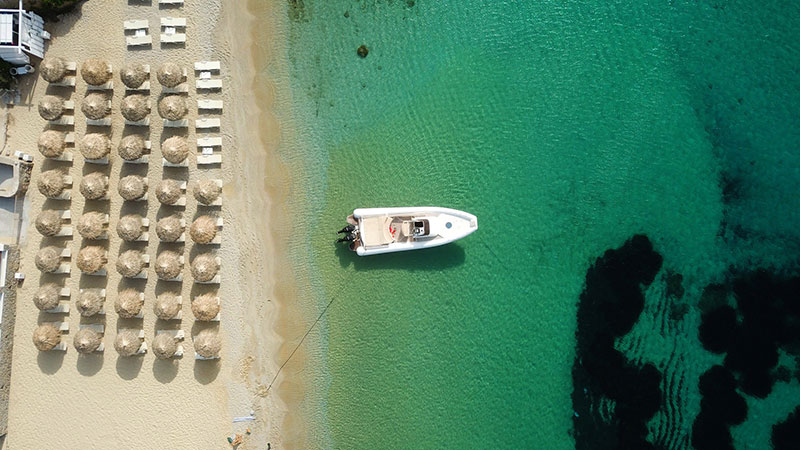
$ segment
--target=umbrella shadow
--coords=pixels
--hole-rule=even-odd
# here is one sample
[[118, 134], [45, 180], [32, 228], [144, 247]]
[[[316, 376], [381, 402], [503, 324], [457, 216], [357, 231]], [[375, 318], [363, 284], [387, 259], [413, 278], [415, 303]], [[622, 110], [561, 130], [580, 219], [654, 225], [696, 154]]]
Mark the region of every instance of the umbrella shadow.
[[79, 373], [84, 376], [91, 376], [97, 373], [102, 368], [104, 360], [102, 352], [99, 354], [82, 354], [78, 356], [77, 367]]
[[144, 357], [140, 355], [136, 355], [129, 357], [123, 357], [121, 356], [117, 358], [116, 369], [119, 376], [126, 380], [132, 380], [140, 373], [143, 363]]
[[365, 257], [359, 256], [354, 251], [350, 251], [346, 246], [340, 245], [336, 246], [335, 254], [339, 259], [340, 266], [344, 268], [351, 266], [357, 271], [383, 269], [400, 269], [412, 271], [418, 270], [429, 271], [438, 271], [459, 266], [465, 261], [465, 252], [462, 246], [452, 243], [443, 246], [420, 250], [373, 255]]
[[63, 364], [64, 357], [66, 352], [58, 351], [51, 351], [47, 352], [39, 352], [37, 359], [38, 366], [43, 373], [49, 374], [53, 374], [59, 370]]
[[166, 384], [174, 380], [177, 375], [179, 368], [178, 360], [174, 359], [170, 359], [166, 360], [156, 359], [153, 364], [152, 370], [155, 379], [161, 383]]
[[197, 381], [204, 385], [211, 383], [216, 379], [221, 369], [221, 363], [219, 359], [214, 359], [212, 360], [195, 360], [194, 369], [194, 376]]

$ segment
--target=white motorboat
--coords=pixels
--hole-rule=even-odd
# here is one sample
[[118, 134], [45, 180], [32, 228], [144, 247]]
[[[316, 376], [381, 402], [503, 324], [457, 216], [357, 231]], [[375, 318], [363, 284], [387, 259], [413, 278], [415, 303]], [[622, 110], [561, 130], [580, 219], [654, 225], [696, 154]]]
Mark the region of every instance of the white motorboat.
[[337, 242], [349, 242], [351, 250], [356, 251], [359, 256], [363, 256], [402, 251], [429, 248], [443, 245], [462, 238], [478, 229], [477, 216], [458, 210], [438, 207], [391, 207], [389, 208], [357, 208], [347, 219], [349, 225], [338, 232], [346, 235]]

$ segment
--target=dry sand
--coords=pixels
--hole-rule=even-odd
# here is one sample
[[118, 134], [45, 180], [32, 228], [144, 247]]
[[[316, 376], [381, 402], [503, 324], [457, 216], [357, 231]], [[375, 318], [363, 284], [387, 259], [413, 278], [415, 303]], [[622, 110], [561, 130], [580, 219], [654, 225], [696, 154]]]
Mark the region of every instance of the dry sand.
[[[21, 270], [27, 277], [18, 294], [7, 447], [11, 449], [58, 448], [165, 448], [184, 449], [229, 448], [224, 438], [249, 426], [253, 432], [239, 449], [304, 445], [302, 422], [296, 414], [286, 421], [289, 406], [302, 400], [302, 385], [282, 381], [302, 368], [302, 353], [281, 374], [272, 390], [267, 389], [287, 348], [276, 331], [301, 336], [291, 317], [292, 286], [275, 234], [287, 227], [280, 202], [286, 191], [285, 173], [276, 154], [282, 131], [269, 109], [275, 86], [256, 85], [256, 55], [274, 57], [278, 74], [288, 70], [278, 25], [269, 23], [272, 16], [254, 18], [241, 1], [187, 1], [183, 8], [162, 8], [154, 1], [87, 1], [80, 10], [46, 26], [54, 36], [46, 54], [79, 63], [90, 57], [107, 58], [114, 67], [111, 140], [114, 145], [109, 166], [86, 164], [76, 148], [73, 163], [47, 161], [35, 150], [37, 137], [48, 125], [37, 113], [38, 100], [47, 93], [65, 96], [76, 103], [74, 135], [78, 141], [88, 130], [79, 106], [88, 89], [79, 75], [76, 89], [51, 87], [39, 77], [28, 76], [22, 83], [23, 104], [11, 108], [6, 151], [21, 149], [36, 156], [33, 181], [26, 203], [26, 215], [33, 217], [42, 209], [71, 209], [74, 225], [83, 212], [98, 211], [110, 214], [109, 241], [98, 241], [108, 249], [108, 277], [82, 276], [72, 259], [72, 275], [43, 275], [34, 267], [34, 256], [40, 247], [56, 244], [71, 249], [74, 256], [83, 246], [93, 244], [76, 234], [71, 238], [42, 238], [30, 220], [21, 244]], [[155, 108], [161, 89], [154, 75], [165, 61], [175, 61], [189, 70], [190, 123], [197, 115], [196, 98], [224, 99], [225, 111], [222, 116], [223, 160], [222, 168], [198, 169], [192, 154], [188, 169], [162, 168], [158, 144], [176, 132], [164, 132]], [[154, 230], [158, 218], [181, 211], [188, 225], [201, 210], [191, 195], [191, 182], [201, 177], [223, 179], [223, 226], [221, 247], [159, 243]], [[118, 72], [127, 61], [151, 64], [151, 106], [149, 139], [154, 143], [149, 165], [123, 164], [115, 149], [123, 135], [138, 128], [125, 127], [119, 108], [125, 91]], [[143, 328], [149, 345], [158, 329], [183, 329], [187, 337], [183, 344], [186, 356], [173, 361], [159, 361], [152, 355], [121, 359], [112, 347], [117, 328]], [[40, 285], [53, 280], [72, 290], [69, 314], [40, 313], [32, 303], [33, 295]], [[74, 179], [71, 201], [46, 200], [34, 186], [39, 172], [54, 168], [66, 169]], [[38, 322], [68, 321], [67, 352], [39, 353], [30, 338]], [[210, 248], [222, 258], [220, 287], [191, 283], [189, 263], [195, 255]], [[223, 91], [209, 94], [195, 94], [193, 61], [218, 59], [222, 64]], [[71, 343], [81, 323], [104, 323], [105, 353], [79, 357]], [[114, 268], [117, 256], [127, 249], [139, 249], [151, 256], [147, 280], [123, 280]], [[125, 244], [114, 232], [121, 214], [139, 213], [150, 219], [150, 242]], [[224, 341], [220, 361], [195, 361], [190, 337], [207, 328], [218, 328]], [[182, 283], [158, 281], [152, 266], [160, 249], [179, 250], [185, 257]], [[186, 208], [161, 207], [152, 188], [164, 177], [189, 181]], [[189, 299], [206, 292], [215, 292], [222, 300], [221, 323], [204, 324], [193, 321]], [[119, 319], [112, 307], [118, 291], [132, 287], [145, 292], [144, 319]], [[162, 49], [158, 42], [160, 16], [187, 17], [187, 46]], [[85, 202], [77, 188], [83, 174], [99, 170], [109, 174], [111, 201]], [[127, 19], [149, 19], [154, 42], [152, 49], [126, 50], [121, 22]], [[106, 288], [105, 316], [82, 319], [74, 306], [80, 288]], [[183, 296], [182, 321], [158, 322], [152, 308], [156, 294], [172, 289]], [[146, 202], [123, 202], [115, 189], [119, 178], [133, 174], [147, 176], [151, 183]], [[276, 39], [257, 52], [250, 42], [256, 27]], [[231, 424], [232, 417], [248, 415], [253, 409], [258, 419], [253, 423]], [[191, 125], [185, 134], [194, 150], [196, 135]]]

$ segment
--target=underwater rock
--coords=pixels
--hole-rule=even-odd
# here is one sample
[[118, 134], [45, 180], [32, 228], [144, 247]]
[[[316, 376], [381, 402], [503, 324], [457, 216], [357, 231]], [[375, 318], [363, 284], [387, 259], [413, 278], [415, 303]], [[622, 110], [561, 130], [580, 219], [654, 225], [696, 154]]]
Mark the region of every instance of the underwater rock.
[[364, 45], [360, 45], [362, 46], [358, 47], [357, 52], [358, 56], [365, 59], [369, 52], [367, 47]]
[[699, 328], [699, 338], [705, 349], [714, 353], [722, 353], [727, 351], [734, 341], [737, 325], [736, 311], [733, 307], [725, 305], [705, 314], [701, 315], [701, 324]]
[[788, 416], [786, 420], [778, 424], [772, 426], [772, 431], [771, 440], [774, 450], [795, 450], [800, 448], [800, 406], [798, 406]]

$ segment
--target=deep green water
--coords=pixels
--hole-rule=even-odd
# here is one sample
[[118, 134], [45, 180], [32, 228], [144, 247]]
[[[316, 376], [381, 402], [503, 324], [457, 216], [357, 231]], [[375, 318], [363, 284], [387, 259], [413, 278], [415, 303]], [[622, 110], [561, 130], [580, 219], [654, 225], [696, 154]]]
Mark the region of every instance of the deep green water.
[[[662, 416], [652, 421], [653, 436], [671, 432], [670, 448], [684, 448], [698, 404], [696, 377], [719, 358], [704, 352], [697, 341], [697, 303], [702, 286], [721, 277], [728, 266], [792, 268], [798, 253], [800, 150], [800, 7], [790, 2], [721, 1], [595, 2], [298, 0], [289, 6], [292, 112], [301, 135], [283, 150], [304, 178], [290, 196], [304, 217], [292, 242], [300, 287], [312, 318], [333, 299], [312, 345], [309, 397], [305, 404], [315, 445], [342, 448], [573, 448], [571, 399], [576, 305], [588, 265], [606, 249], [618, 246], [634, 233], [646, 233], [664, 258], [664, 269], [683, 274], [689, 311], [679, 326], [664, 331], [658, 327], [658, 285], [648, 291], [646, 313], [624, 346], [630, 354], [685, 377], [680, 394], [681, 419], [665, 432]], [[355, 206], [439, 205], [466, 210], [479, 216], [479, 231], [454, 245], [420, 252], [360, 258], [334, 246], [335, 233]], [[797, 391], [797, 382], [775, 388], [781, 395], [750, 406], [759, 413], [733, 433], [741, 448], [764, 448], [769, 437], [768, 427], [794, 407], [785, 393]], [[371, 50], [364, 60], [355, 54], [362, 43]]]

